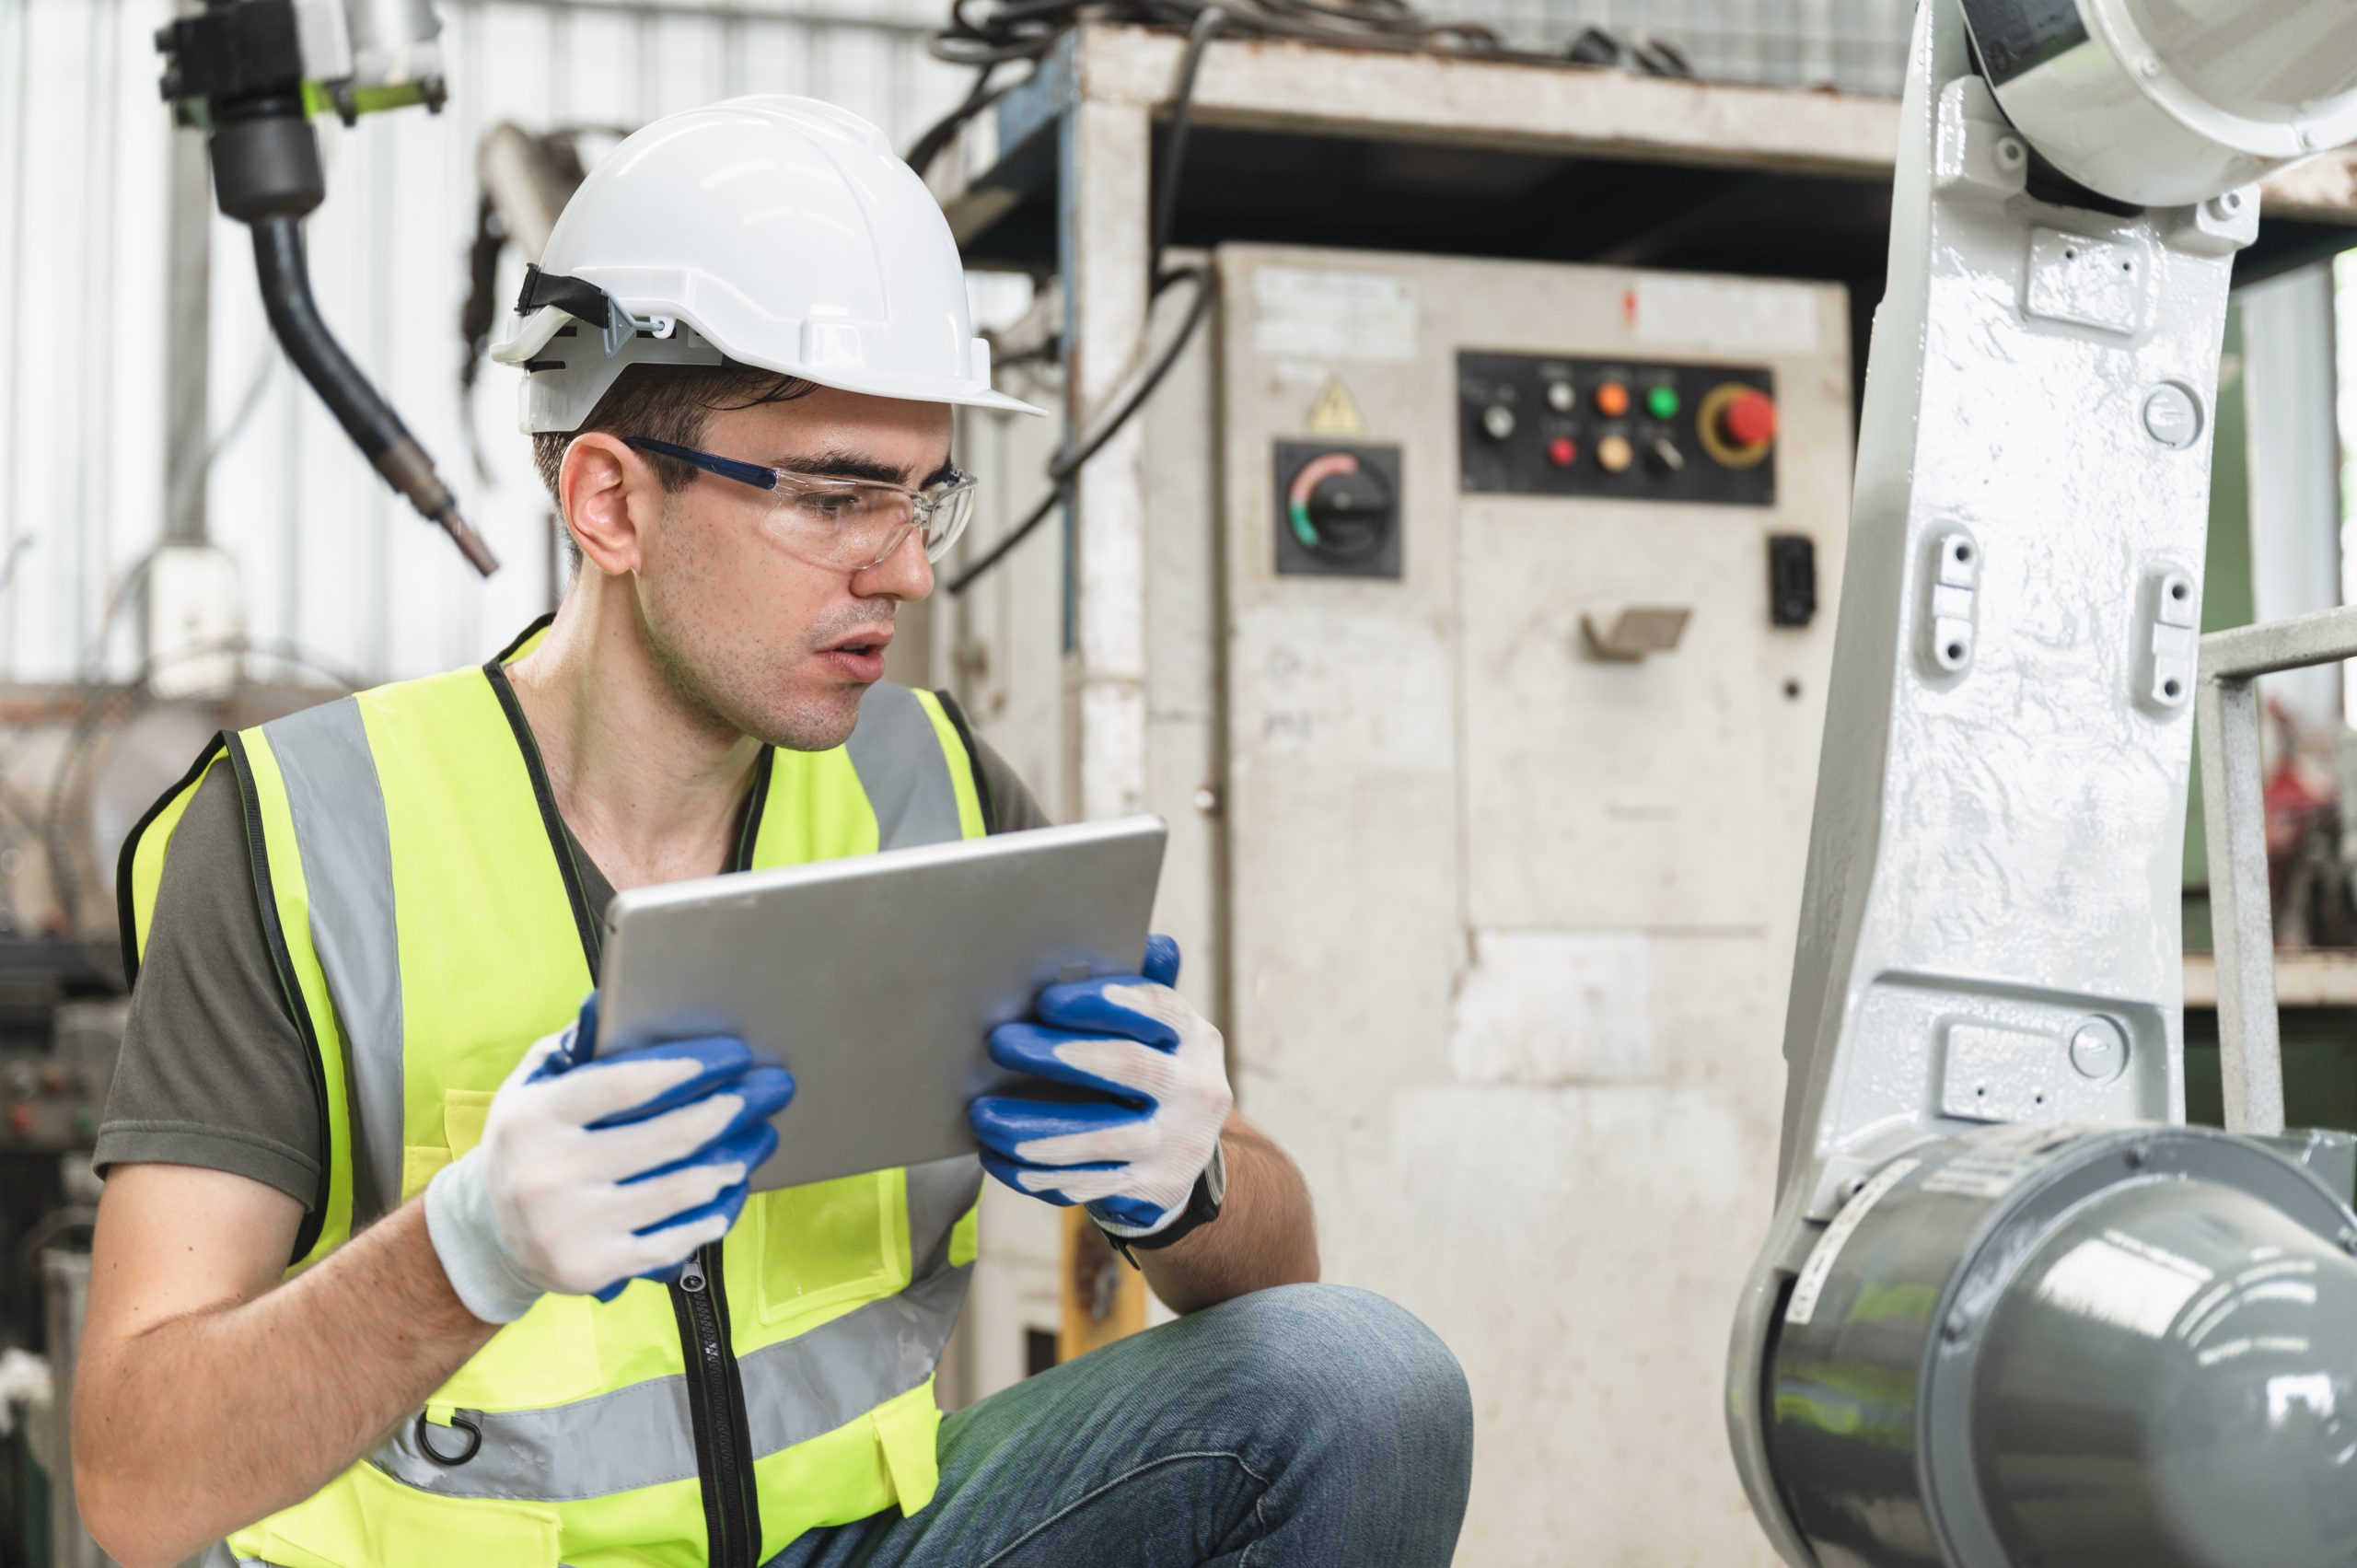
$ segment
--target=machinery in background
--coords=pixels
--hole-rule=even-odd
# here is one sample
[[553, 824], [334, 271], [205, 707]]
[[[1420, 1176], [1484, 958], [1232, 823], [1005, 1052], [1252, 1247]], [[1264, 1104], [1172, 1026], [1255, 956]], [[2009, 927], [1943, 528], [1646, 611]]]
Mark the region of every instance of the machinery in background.
[[[1173, 827], [1157, 921], [1189, 953], [1188, 992], [1227, 1032], [1240, 1108], [1300, 1161], [1317, 1203], [1328, 1278], [1385, 1292], [1423, 1317], [1464, 1361], [1482, 1423], [1465, 1561], [1746, 1562], [1765, 1556], [1717, 1434], [1715, 1370], [1762, 1192], [1772, 1184], [1781, 1076], [1759, 1024], [1781, 1007], [1833, 637], [1827, 603], [1841, 578], [1852, 400], [1847, 296], [1835, 285], [1351, 251], [1231, 245], [1213, 251], [1218, 313], [1143, 412], [1147, 796]], [[1060, 584], [1038, 565], [981, 577], [961, 600], [935, 599], [933, 671], [1056, 811], [1086, 766], [1062, 728]], [[1024, 1376], [1065, 1283], [1053, 1214], [992, 1192], [961, 1343], [972, 1398]], [[981, 417], [961, 426], [959, 460], [997, 485], [996, 515], [1020, 515], [1055, 433]]]
[[[2357, 1396], [2357, 1227], [2348, 1134], [2228, 1135], [2184, 1127], [2180, 857], [2196, 693], [2200, 594], [2221, 346], [2234, 257], [2258, 236], [2257, 178], [2279, 163], [2357, 138], [2357, 13], [2342, 0], [1933, 0], [1921, 10], [1902, 117], [1888, 292], [1876, 319], [1836, 661], [1786, 1036], [1789, 1075], [1777, 1214], [1736, 1321], [1724, 1404], [1736, 1454], [1762, 1527], [1794, 1565], [2137, 1564], [2139, 1568], [2290, 1568], [2351, 1561], [2351, 1403]], [[2221, 740], [2204, 706], [2206, 784], [2224, 801]]]
[[[178, 626], [174, 567], [148, 578], [150, 652], [138, 680], [0, 691], [0, 1357], [24, 1377], [24, 1398], [0, 1423], [0, 1563], [25, 1562], [37, 1568], [96, 1568], [106, 1561], [78, 1525], [66, 1476], [68, 1373], [87, 1283], [87, 1235], [99, 1192], [88, 1163], [127, 1015], [114, 904], [115, 855], [132, 826], [220, 729], [260, 724], [350, 690], [350, 681], [288, 651], [206, 637], [159, 645]], [[281, 677], [255, 678], [272, 661]]]
[[209, 137], [219, 210], [250, 227], [268, 319], [285, 352], [373, 467], [424, 516], [443, 528], [472, 565], [486, 576], [498, 563], [400, 418], [335, 339], [312, 295], [300, 224], [324, 197], [324, 178], [310, 115], [331, 108], [349, 124], [364, 113], [420, 103], [437, 112], [444, 99], [437, 19], [430, 0], [206, 0], [203, 9], [160, 29], [156, 43], [168, 61], [161, 89], [183, 123]]

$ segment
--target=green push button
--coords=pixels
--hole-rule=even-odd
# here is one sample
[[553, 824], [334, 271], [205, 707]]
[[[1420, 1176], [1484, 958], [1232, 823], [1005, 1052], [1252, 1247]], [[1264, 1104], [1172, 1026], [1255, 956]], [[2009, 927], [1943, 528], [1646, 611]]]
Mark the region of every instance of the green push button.
[[1677, 416], [1681, 405], [1679, 395], [1673, 387], [1661, 386], [1652, 389], [1648, 395], [1648, 410], [1655, 419], [1666, 421]]

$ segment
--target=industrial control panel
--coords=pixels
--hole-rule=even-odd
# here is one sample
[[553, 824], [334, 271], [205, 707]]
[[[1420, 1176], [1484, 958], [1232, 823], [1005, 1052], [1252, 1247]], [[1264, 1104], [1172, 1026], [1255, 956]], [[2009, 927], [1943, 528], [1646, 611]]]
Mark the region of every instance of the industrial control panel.
[[[1497, 1568], [1643, 1562], [1769, 1568], [1720, 1431], [1726, 1320], [1774, 1179], [1783, 1085], [1780, 1047], [1848, 523], [1853, 411], [1847, 299], [1838, 286], [1457, 258], [1234, 245], [1219, 249], [1216, 328], [1182, 355], [1137, 421], [1137, 522], [1080, 491], [1082, 547], [1062, 575], [1039, 552], [935, 611], [933, 680], [954, 687], [979, 730], [1048, 793], [1133, 766], [1124, 808], [1159, 812], [1172, 826], [1155, 919], [1189, 954], [1181, 989], [1225, 1031], [1239, 1109], [1280, 1141], [1312, 1189], [1327, 1278], [1383, 1292], [1434, 1328], [1464, 1365], [1483, 1424], [1462, 1562]], [[969, 1400], [1018, 1378], [1066, 1281], [1051, 1216], [993, 1185], [951, 1387]], [[958, 435], [979, 470], [1014, 472], [1002, 515], [1019, 515], [1059, 436], [1051, 422], [976, 413]], [[1137, 649], [1096, 686], [1072, 686], [1064, 629]], [[1137, 691], [1137, 727], [1074, 717]], [[1158, 343], [1186, 302], [1176, 289], [1156, 304]]]
[[119, 999], [85, 999], [56, 1003], [46, 1019], [50, 1039], [45, 1048], [0, 1047], [0, 1155], [49, 1155], [90, 1149], [104, 1109], [124, 1024], [126, 1005]]
[[1457, 355], [1459, 483], [1468, 493], [1602, 497], [1659, 503], [1702, 503], [1766, 507], [1774, 505], [1776, 410], [1773, 372], [1755, 366], [1681, 365], [1468, 351]]
[[[1847, 302], [1838, 286], [1480, 260], [1237, 247], [1219, 251], [1222, 341], [1210, 370], [1221, 482], [1210, 700], [1160, 684], [1166, 647], [1149, 645], [1153, 712], [1216, 714], [1227, 1032], [1239, 1105], [1300, 1163], [1316, 1199], [1328, 1275], [1392, 1295], [1436, 1330], [1466, 1366], [1484, 1423], [1463, 1562], [1514, 1568], [1569, 1562], [1766, 1563], [1719, 1428], [1725, 1320], [1748, 1258], [1726, 1237], [1755, 1233], [1773, 1188], [1783, 1085], [1780, 1048], [1848, 519], [1853, 413]], [[1177, 553], [1157, 553], [1146, 600], [1149, 626], [1169, 625], [1195, 590]], [[1193, 535], [1176, 477], [1150, 483], [1148, 538], [1164, 552]], [[1564, 1452], [1615, 1458], [1565, 1468]]]
[[0, 1155], [63, 1152], [89, 1148], [94, 1142], [110, 1079], [104, 1065], [62, 1059], [47, 1053], [7, 1052], [0, 1055]]

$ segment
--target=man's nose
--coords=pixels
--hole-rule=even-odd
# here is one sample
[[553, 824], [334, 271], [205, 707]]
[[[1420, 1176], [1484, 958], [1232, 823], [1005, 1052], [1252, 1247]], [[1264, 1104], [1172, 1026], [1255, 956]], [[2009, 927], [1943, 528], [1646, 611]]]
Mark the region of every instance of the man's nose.
[[932, 592], [935, 581], [932, 563], [925, 552], [923, 529], [914, 528], [882, 561], [854, 575], [853, 592], [863, 598], [888, 597], [904, 602], [923, 599]]

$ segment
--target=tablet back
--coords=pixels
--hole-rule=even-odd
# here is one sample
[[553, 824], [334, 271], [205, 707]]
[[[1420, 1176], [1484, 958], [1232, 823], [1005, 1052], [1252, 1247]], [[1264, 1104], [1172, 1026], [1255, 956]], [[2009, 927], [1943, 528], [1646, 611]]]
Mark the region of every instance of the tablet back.
[[795, 1074], [796, 1097], [776, 1120], [781, 1147], [751, 1181], [761, 1191], [975, 1152], [965, 1103], [1007, 1077], [987, 1061], [985, 1039], [993, 1026], [1026, 1016], [1039, 989], [1060, 981], [1139, 971], [1167, 831], [1160, 818], [1132, 818], [622, 891], [610, 905], [599, 996], [598, 1055], [663, 1040], [734, 1034]]

